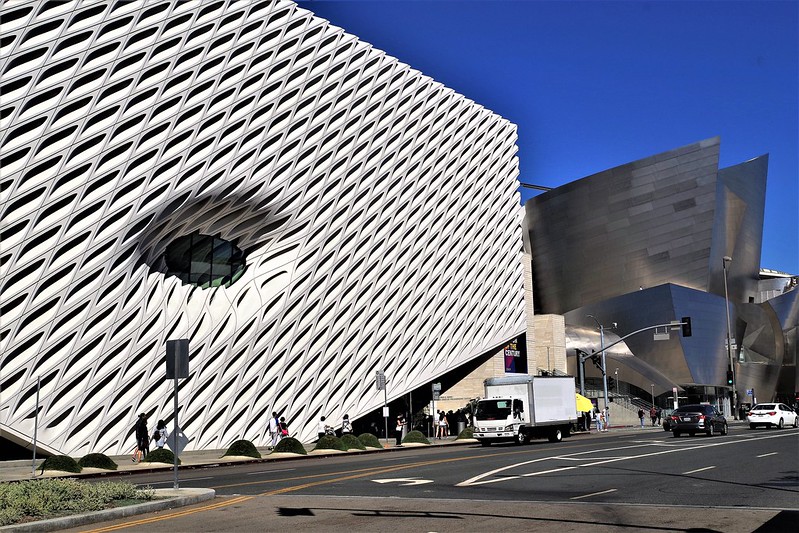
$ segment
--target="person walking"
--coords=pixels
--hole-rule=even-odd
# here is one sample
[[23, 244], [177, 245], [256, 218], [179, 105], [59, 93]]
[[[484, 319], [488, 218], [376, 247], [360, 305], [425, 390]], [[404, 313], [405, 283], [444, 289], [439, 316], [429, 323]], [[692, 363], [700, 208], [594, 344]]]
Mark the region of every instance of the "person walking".
[[318, 438], [320, 439], [327, 435], [329, 429], [332, 429], [327, 425], [325, 416], [321, 416], [320, 420], [318, 424]]
[[651, 421], [652, 426], [654, 427], [656, 426], [657, 414], [657, 410], [654, 405], [651, 408], [649, 413]]
[[610, 426], [610, 419], [609, 406], [606, 405], [604, 408], [604, 425], [605, 431], [608, 431]]
[[594, 420], [597, 430], [597, 432], [602, 432], [603, 430], [602, 419], [599, 409], [595, 409], [593, 413], [593, 416]]
[[150, 438], [147, 427], [147, 417], [146, 413], [141, 413], [134, 427], [137, 445], [132, 458], [132, 462], [140, 462], [146, 457], [149, 452], [149, 442]]
[[271, 438], [271, 444], [270, 448], [274, 448], [276, 446], [279, 439], [279, 420], [278, 416], [276, 412], [272, 412], [272, 416], [269, 420], [268, 427], [269, 434]]
[[342, 436], [346, 434], [351, 434], [353, 430], [348, 414], [343, 415], [342, 430]]
[[643, 429], [645, 426], [645, 414], [643, 410], [644, 409], [639, 408], [638, 413], [637, 412], [640, 422], [640, 427]]
[[288, 437], [289, 433], [288, 430], [288, 426], [285, 420], [285, 417], [280, 417], [279, 425], [280, 433], [280, 437], [281, 439], [287, 437]]
[[656, 411], [657, 423], [658, 426], [662, 425], [661, 424], [662, 416], [662, 412], [661, 408], [658, 407]]
[[163, 448], [169, 435], [169, 433], [166, 426], [166, 422], [163, 420], [159, 420], [153, 435], [153, 439], [158, 450]]
[[404, 416], [400, 414], [397, 417], [395, 429], [396, 446], [402, 446], [402, 436], [405, 423]]
[[605, 409], [604, 409], [599, 412], [599, 419], [598, 426], [601, 427], [600, 431], [602, 432], [606, 432], [608, 431], [607, 426], [607, 420], [605, 414]]

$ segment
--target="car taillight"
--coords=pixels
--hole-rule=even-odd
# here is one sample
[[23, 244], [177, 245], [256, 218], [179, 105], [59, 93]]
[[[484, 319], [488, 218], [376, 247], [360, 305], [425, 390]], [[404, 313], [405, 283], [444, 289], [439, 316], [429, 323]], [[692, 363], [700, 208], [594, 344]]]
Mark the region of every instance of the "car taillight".
[[774, 411], [766, 413], [770, 416], [775, 416], [777, 414], [776, 411]]
[[678, 419], [678, 417], [676, 416], [670, 416], [670, 419], [673, 421], [677, 421]]
[[701, 420], [707, 419], [706, 418], [706, 416], [704, 415], [699, 415], [698, 419]]

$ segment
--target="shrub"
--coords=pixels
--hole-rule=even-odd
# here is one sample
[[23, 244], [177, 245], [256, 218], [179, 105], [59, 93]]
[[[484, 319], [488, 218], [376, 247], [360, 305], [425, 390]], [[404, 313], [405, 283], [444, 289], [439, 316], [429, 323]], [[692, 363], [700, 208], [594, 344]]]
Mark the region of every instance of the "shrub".
[[78, 461], [78, 465], [83, 468], [98, 468], [108, 470], [117, 470], [118, 466], [114, 461], [104, 454], [98, 453], [92, 453], [83, 457]]
[[67, 514], [101, 510], [109, 506], [112, 502], [120, 500], [151, 500], [155, 494], [152, 489], [137, 490], [133, 484], [125, 482], [86, 483], [73, 479], [41, 479], [14, 483], [0, 484], [0, 526], [26, 521], [47, 518]]
[[47, 470], [54, 470], [75, 473], [80, 473], [82, 469], [80, 465], [71, 457], [63, 455], [49, 456], [42, 464], [40, 468], [42, 471]]
[[421, 432], [417, 430], [409, 431], [402, 441], [404, 443], [414, 443], [431, 444], [428, 440]]
[[287, 453], [292, 453], [304, 455], [307, 455], [305, 448], [301, 442], [296, 439], [292, 437], [283, 437], [277, 444], [274, 448], [272, 452]]
[[472, 439], [473, 437], [473, 428], [471, 427], [467, 427], [457, 436], [456, 440], [463, 439]]
[[383, 448], [383, 447], [378, 438], [374, 435], [370, 433], [364, 433], [360, 435], [359, 434], [358, 439], [365, 447], [370, 448]]
[[341, 438], [342, 442], [347, 449], [352, 449], [365, 450], [366, 448], [362, 442], [355, 436], [351, 434], [344, 434]]
[[[169, 450], [164, 448], [165, 449], [156, 449], [147, 454], [143, 461], [144, 462], [154, 462], [170, 464], [174, 464], [175, 458], [173, 452]], [[182, 464], [179, 458], [178, 459], [178, 464]]]
[[341, 440], [340, 438], [333, 436], [324, 436], [318, 440], [316, 445], [315, 450], [332, 450], [347, 451], [347, 448]]
[[232, 444], [224, 455], [225, 456], [243, 456], [257, 458], [261, 458], [261, 455], [258, 451], [253, 443], [247, 440], [237, 440]]

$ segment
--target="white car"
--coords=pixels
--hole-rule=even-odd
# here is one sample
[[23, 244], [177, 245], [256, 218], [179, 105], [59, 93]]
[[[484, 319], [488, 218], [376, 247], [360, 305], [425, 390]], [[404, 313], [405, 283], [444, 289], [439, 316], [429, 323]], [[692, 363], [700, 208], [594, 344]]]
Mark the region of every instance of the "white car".
[[786, 405], [781, 403], [761, 403], [754, 406], [749, 412], [747, 416], [747, 420], [751, 429], [761, 426], [782, 428], [788, 426], [799, 427], [799, 415], [793, 410]]

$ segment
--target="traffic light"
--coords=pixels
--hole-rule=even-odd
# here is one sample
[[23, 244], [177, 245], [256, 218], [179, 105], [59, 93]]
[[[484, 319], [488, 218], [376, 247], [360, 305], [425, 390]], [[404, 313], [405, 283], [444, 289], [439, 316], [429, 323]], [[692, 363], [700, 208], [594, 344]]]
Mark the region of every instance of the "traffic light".
[[691, 326], [691, 317], [682, 317], [681, 321], [682, 335], [684, 337], [689, 337], [692, 335]]
[[731, 370], [727, 370], [726, 377], [727, 375], [727, 385], [733, 385], [733, 371]]

